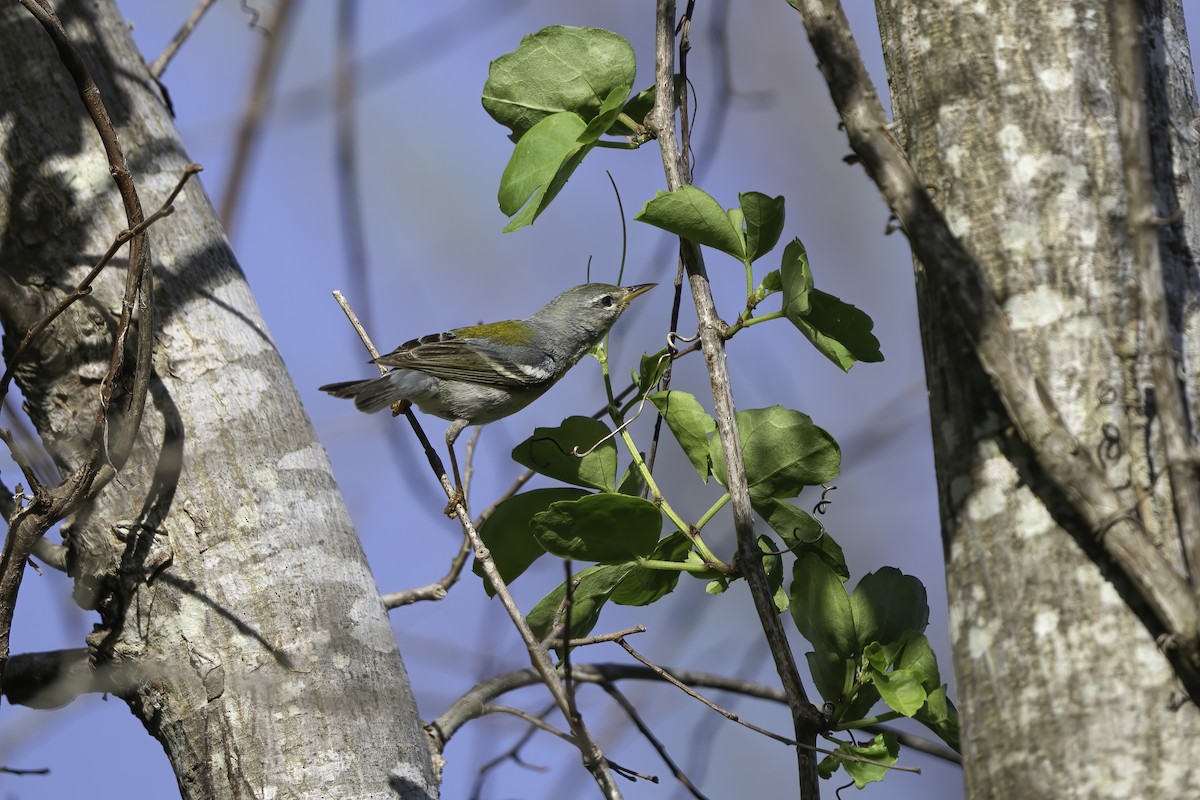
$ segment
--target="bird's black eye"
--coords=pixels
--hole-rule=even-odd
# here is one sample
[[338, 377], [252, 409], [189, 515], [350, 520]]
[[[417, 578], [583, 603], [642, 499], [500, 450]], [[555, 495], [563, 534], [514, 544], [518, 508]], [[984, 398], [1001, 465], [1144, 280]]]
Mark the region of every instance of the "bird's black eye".
[[612, 306], [615, 302], [613, 297], [610, 295], [604, 295], [600, 300], [601, 305], [607, 308]]

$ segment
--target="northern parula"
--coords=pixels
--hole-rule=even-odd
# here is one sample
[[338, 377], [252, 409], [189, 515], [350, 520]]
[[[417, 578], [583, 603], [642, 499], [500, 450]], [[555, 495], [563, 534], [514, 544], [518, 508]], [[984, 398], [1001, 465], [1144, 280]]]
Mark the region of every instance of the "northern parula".
[[445, 437], [459, 489], [461, 485], [453, 445], [458, 436], [467, 425], [485, 424], [517, 412], [542, 395], [604, 337], [632, 300], [657, 285], [652, 283], [625, 287], [598, 283], [575, 286], [556, 296], [531, 317], [460, 328], [408, 341], [372, 362], [392, 369], [377, 378], [324, 385], [318, 388], [336, 397], [353, 398], [358, 409], [369, 414], [406, 401], [435, 416], [452, 421]]

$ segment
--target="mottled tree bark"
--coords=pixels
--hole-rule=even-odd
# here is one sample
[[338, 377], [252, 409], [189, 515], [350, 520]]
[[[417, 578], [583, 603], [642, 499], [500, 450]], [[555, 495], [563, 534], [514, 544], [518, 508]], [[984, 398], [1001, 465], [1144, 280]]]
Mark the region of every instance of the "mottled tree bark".
[[[1183, 545], [1200, 531], [1181, 530], [1168, 477], [1146, 322], [1155, 311], [1144, 300], [1129, 238], [1128, 195], [1118, 134], [1114, 48], [1108, 3], [1035, 0], [960, 4], [877, 0], [897, 137], [954, 232], [978, 261], [1023, 350], [1085, 456], [1100, 464], [1123, 506], [1184, 575]], [[1112, 569], [1070, 503], [1042, 471], [1013, 427], [940, 287], [916, 265], [943, 528], [967, 785], [969, 797], [1177, 797], [1200, 780], [1200, 717], [1155, 639], [1162, 631]], [[1194, 246], [1200, 227], [1193, 189], [1200, 174], [1193, 120], [1196, 112], [1190, 55], [1178, 3], [1147, 3], [1142, 45], [1158, 216], [1171, 219], [1158, 228], [1169, 313], [1168, 326], [1189, 423], [1194, 427], [1200, 335]]]
[[[327, 462], [202, 187], [194, 180], [176, 203], [176, 212], [149, 229], [155, 278], [154, 375], [136, 449], [125, 468], [64, 530], [77, 602], [100, 613], [101, 626], [88, 638], [93, 661], [118, 677], [121, 695], [163, 745], [185, 798], [295, 797], [426, 798], [437, 794], [431, 759], [391, 627]], [[94, 129], [45, 32], [15, 3], [0, 10], [0, 270], [6, 356], [43, 311], [74, 286], [126, 223]], [[93, 293], [67, 311], [36, 343], [17, 373], [30, 416], [61, 471], [77, 467], [95, 419], [98, 381], [107, 367], [114, 321], [120, 310], [124, 263], [119, 257], [97, 280]], [[152, 211], [165, 198], [188, 162], [162, 96], [112, 2], [56, 3], [59, 15], [97, 83], [117, 129], [145, 208]]]

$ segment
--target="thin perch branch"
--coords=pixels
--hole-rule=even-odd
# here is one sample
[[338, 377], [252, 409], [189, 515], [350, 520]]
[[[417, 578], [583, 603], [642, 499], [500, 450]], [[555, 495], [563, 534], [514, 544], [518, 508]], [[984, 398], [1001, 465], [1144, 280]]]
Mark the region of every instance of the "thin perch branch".
[[[737, 425], [723, 339], [726, 326], [717, 313], [700, 248], [686, 239], [680, 239], [680, 251], [697, 314], [701, 342], [713, 392], [717, 428], [727, 469], [727, 482], [738, 545], [738, 558], [791, 710], [796, 738], [801, 745], [796, 752], [801, 798], [816, 800], [820, 795], [816, 763], [808, 749], [814, 747], [817, 734], [824, 723], [818, 710], [808, 699], [769, 587], [754, 533], [754, 522]], [[656, 14], [656, 102], [646, 121], [658, 138], [668, 189], [674, 191], [689, 181], [685, 161], [676, 137], [674, 93], [675, 0], [658, 0]]]

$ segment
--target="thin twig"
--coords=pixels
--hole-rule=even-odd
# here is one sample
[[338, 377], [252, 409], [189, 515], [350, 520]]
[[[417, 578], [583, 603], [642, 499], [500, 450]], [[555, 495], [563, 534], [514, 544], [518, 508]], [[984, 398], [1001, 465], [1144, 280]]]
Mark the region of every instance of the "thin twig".
[[358, 0], [338, 0], [336, 41], [335, 138], [337, 205], [340, 219], [347, 271], [353, 295], [366, 299], [361, 316], [371, 328], [373, 305], [369, 300], [366, 234], [362, 210], [357, 141], [357, 120], [358, 78], [355, 45], [359, 5]]
[[[574, 648], [596, 644], [616, 641], [630, 635], [645, 633], [647, 629], [642, 624], [619, 631], [572, 639], [566, 642], [567, 647]], [[561, 639], [552, 642], [551, 646], [557, 648], [562, 647], [563, 643]], [[564, 671], [569, 666], [564, 661]]]
[[[816, 800], [820, 795], [816, 763], [809, 752], [823, 723], [819, 710], [808, 700], [762, 564], [754, 532], [754, 515], [751, 507], [723, 339], [725, 325], [717, 314], [700, 247], [681, 237], [679, 254], [687, 274], [698, 322], [698, 327], [714, 399], [714, 415], [727, 469], [727, 483], [738, 546], [738, 560], [748, 586], [777, 671], [788, 698], [796, 738], [801, 744], [796, 753], [801, 798]], [[658, 0], [656, 14], [656, 101], [647, 121], [657, 135], [668, 189], [674, 191], [689, 181], [686, 157], [679, 152], [689, 144], [677, 141], [673, 100], [675, 73], [675, 0]]]
[[662, 680], [669, 683], [728, 719], [762, 735], [792, 747], [797, 744], [796, 740], [780, 735], [743, 720], [740, 716], [708, 699], [669, 673], [664, 669], [656, 665], [630, 646], [622, 639], [617, 639], [617, 643], [633, 657], [657, 675]]
[[228, 180], [222, 198], [220, 218], [228, 235], [232, 237], [247, 172], [262, 126], [262, 122], [269, 104], [271, 90], [280, 64], [294, 8], [294, 0], [279, 0], [270, 29], [272, 34], [267, 37], [257, 65], [254, 81], [244, 109], [238, 132]]
[[609, 681], [602, 681], [598, 684], [622, 709], [658, 754], [671, 772], [673, 777], [697, 800], [709, 800], [675, 762], [671, 757], [664, 744], [656, 737], [637, 711], [636, 707], [615, 684]]
[[[153, 350], [152, 271], [149, 267], [149, 247], [145, 231], [132, 235], [121, 312], [115, 328], [109, 366], [100, 386], [100, 396], [86, 462], [76, 466], [74, 472], [53, 489], [35, 492], [33, 501], [12, 518], [0, 557], [0, 681], [8, 658], [12, 618], [25, 567], [35, 541], [55, 523], [101, 490], [124, 464], [132, 450], [142, 417], [149, 388]], [[124, 154], [98, 87], [50, 4], [36, 0], [19, 0], [45, 30], [72, 80], [104, 148], [110, 170], [123, 204], [128, 226], [133, 231], [144, 221], [144, 212]], [[123, 376], [128, 333], [136, 307], [139, 321], [132, 376], [126, 376], [130, 385], [124, 417], [109, 436], [109, 406], [117, 379]]]
[[166, 68], [179, 49], [191, 34], [210, 7], [214, 4], [216, 0], [199, 0], [190, 15], [163, 51], [149, 67], [151, 73], [156, 79], [160, 79]]
[[50, 774], [50, 768], [16, 768], [4, 766], [0, 766], [0, 772], [19, 776], [28, 775], [46, 775]]
[[558, 729], [536, 716], [514, 707], [498, 705], [488, 705], [481, 708], [481, 715], [500, 713], [514, 716], [525, 721], [535, 728], [551, 734], [576, 747], [577, 743], [571, 735]]
[[7, 366], [0, 380], [0, 402], [5, 399], [16, 369], [32, 343], [49, 325], [69, 307], [80, 299], [90, 294], [93, 282], [125, 244], [161, 219], [173, 213], [175, 200], [191, 176], [203, 170], [201, 165], [192, 163], [186, 166], [178, 182], [159, 209], [133, 228], [122, 230], [117, 234], [107, 250], [71, 292], [66, 295], [44, 316], [28, 330], [12, 356], [7, 361]]
[[[555, 669], [547, 650], [537, 641], [498, 570], [488, 548], [482, 541], [462, 500], [458, 499], [451, 509], [460, 522], [474, 549], [475, 556], [525, 645], [533, 666], [537, 671], [566, 719], [583, 758], [584, 765], [592, 775], [607, 799], [617, 800], [621, 794], [598, 746], [590, 734], [581, 718], [573, 718], [561, 678]], [[422, 441], [431, 467], [438, 477], [447, 498], [457, 499], [456, 487], [452, 484], [438, 455], [430, 443], [411, 408], [411, 403], [403, 411], [418, 438]], [[334, 291], [334, 296], [372, 356], [378, 359], [378, 353], [366, 332], [340, 291]]]
[[464, 535], [459, 550], [452, 559], [450, 567], [445, 576], [437, 582], [420, 587], [386, 594], [381, 598], [385, 607], [390, 610], [420, 601], [440, 601], [446, 597], [450, 588], [460, 579], [461, 573], [472, 548], [469, 537]]
[[[520, 753], [524, 746], [531, 740], [538, 730], [537, 726], [529, 726], [522, 734], [516, 743], [506, 751], [490, 759], [479, 767], [476, 778], [469, 796], [473, 800], [479, 799], [486, 777], [489, 772], [507, 761], [511, 761], [525, 768], [545, 773], [549, 769], [543, 765], [536, 765], [524, 760]], [[552, 703], [539, 715], [540, 719], [550, 713], [555, 707]]]
[[[489, 705], [481, 709], [482, 714], [502, 713], [514, 716], [527, 722], [535, 729], [549, 733], [573, 745], [579, 746], [574, 737], [558, 729], [547, 723], [542, 719], [517, 708], [508, 706]], [[642, 779], [652, 783], [659, 783], [657, 777], [637, 772], [622, 766], [606, 757], [606, 764], [618, 774], [630, 780]]]

